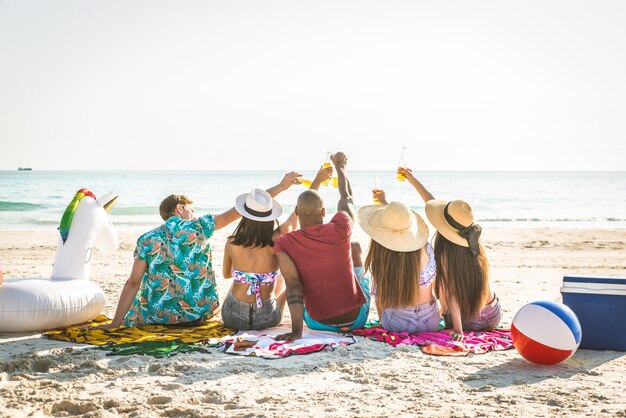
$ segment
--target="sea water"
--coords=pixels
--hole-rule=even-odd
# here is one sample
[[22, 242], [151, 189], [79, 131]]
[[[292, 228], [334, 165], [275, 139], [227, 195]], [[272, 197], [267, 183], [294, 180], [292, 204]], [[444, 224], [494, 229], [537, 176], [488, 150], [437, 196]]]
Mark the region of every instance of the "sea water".
[[[21, 230], [56, 229], [65, 209], [78, 189], [89, 188], [98, 197], [110, 191], [120, 194], [119, 201], [111, 213], [113, 222], [118, 228], [149, 229], [162, 223], [158, 210], [161, 199], [172, 193], [187, 194], [193, 201], [197, 214], [222, 212], [232, 207], [236, 196], [248, 192], [254, 187], [267, 188], [278, 183], [284, 173], [275, 171], [0, 171], [0, 230]], [[514, 227], [573, 227], [626, 228], [626, 172], [417, 172], [417, 176], [437, 199], [464, 199], [472, 204], [477, 221], [485, 226]], [[356, 206], [373, 204], [371, 189], [376, 188], [376, 176], [389, 201], [403, 201], [423, 216], [424, 203], [409, 183], [396, 181], [396, 172], [388, 171], [349, 171]], [[279, 195], [277, 199], [283, 206], [286, 214], [293, 210], [298, 194], [306, 189], [297, 185]], [[339, 195], [337, 188], [321, 186], [320, 191], [325, 200], [328, 214], [334, 214]], [[305, 178], [312, 179], [315, 172], [303, 171]]]

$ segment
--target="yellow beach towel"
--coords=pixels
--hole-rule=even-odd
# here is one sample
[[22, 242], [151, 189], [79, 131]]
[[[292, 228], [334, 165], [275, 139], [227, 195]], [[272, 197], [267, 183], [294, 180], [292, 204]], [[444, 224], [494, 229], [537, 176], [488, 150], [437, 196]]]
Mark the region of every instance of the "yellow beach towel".
[[64, 341], [82, 343], [94, 345], [119, 344], [161, 341], [161, 342], [174, 341], [189, 343], [207, 342], [211, 345], [215, 344], [223, 337], [235, 334], [236, 330], [225, 327], [220, 321], [208, 321], [201, 325], [185, 327], [178, 325], [146, 325], [139, 327], [124, 327], [102, 330], [93, 328], [112, 321], [102, 314], [86, 325], [78, 325], [51, 331], [44, 333], [49, 339]]

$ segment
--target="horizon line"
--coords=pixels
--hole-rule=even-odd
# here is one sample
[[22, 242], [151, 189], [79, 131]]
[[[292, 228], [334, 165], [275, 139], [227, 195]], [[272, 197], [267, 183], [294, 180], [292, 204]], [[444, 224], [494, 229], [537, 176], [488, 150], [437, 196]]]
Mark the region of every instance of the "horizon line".
[[[132, 168], [128, 169], [35, 169], [29, 168], [28, 170], [12, 169], [4, 169], [0, 168], [0, 173], [9, 172], [111, 172], [283, 172], [288, 170], [297, 171], [288, 168], [282, 169], [136, 169]], [[416, 172], [513, 172], [602, 172], [606, 173], [613, 172], [626, 173], [626, 169], [531, 169], [426, 169], [422, 170], [412, 170]], [[349, 169], [349, 171], [356, 172], [393, 172], [396, 170], [390, 169]], [[315, 169], [306, 169], [301, 171], [315, 171]]]

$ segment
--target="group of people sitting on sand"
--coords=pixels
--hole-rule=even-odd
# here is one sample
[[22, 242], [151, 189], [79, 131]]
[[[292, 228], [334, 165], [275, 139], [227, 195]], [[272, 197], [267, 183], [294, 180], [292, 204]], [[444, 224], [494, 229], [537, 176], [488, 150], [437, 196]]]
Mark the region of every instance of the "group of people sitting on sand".
[[371, 296], [375, 298], [376, 308], [383, 328], [396, 332], [437, 331], [443, 316], [454, 340], [461, 340], [464, 332], [491, 329], [499, 324], [502, 314], [501, 306], [489, 283], [489, 265], [480, 241], [481, 227], [475, 224], [471, 206], [463, 200], [439, 201], [417, 180], [409, 168], [399, 169], [425, 202], [425, 214], [436, 231], [432, 245], [428, 242], [429, 230], [422, 217], [400, 201], [388, 203], [382, 190], [372, 191], [379, 204], [360, 207], [357, 222], [372, 239], [364, 261], [360, 244], [351, 241], [355, 214], [352, 191], [346, 168], [347, 156], [340, 152], [330, 156], [338, 179], [339, 200], [336, 214], [325, 224], [326, 208], [317, 189], [333, 175], [333, 167], [320, 168], [309, 189], [299, 195], [295, 209], [282, 224], [277, 224], [283, 210], [274, 197], [301, 181], [301, 174], [288, 172], [279, 184], [266, 190], [256, 189], [237, 198], [234, 207], [218, 215], [208, 214], [195, 218], [191, 199], [183, 195], [170, 195], [160, 204], [160, 213], [165, 223], [141, 236], [137, 242], [131, 274], [122, 291], [113, 321], [105, 327], [138, 326], [145, 324], [197, 324], [217, 314], [219, 305], [210, 241], [214, 232], [242, 218], [225, 245], [222, 276], [234, 280], [221, 308], [222, 320], [227, 327], [242, 330], [258, 330], [280, 325], [286, 303], [290, 307], [292, 328], [290, 333], [279, 335], [277, 339], [294, 341], [301, 337], [304, 323], [311, 329], [341, 332], [362, 328], [368, 320]]

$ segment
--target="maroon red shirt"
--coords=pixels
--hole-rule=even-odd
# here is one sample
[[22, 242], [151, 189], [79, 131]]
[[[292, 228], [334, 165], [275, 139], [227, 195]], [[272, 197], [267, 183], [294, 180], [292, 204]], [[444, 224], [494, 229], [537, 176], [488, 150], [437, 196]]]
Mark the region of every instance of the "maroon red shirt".
[[274, 247], [274, 253], [283, 252], [290, 256], [297, 268], [302, 285], [304, 301], [308, 314], [314, 319], [318, 321], [329, 319], [357, 309], [367, 302], [353, 271], [350, 240], [352, 229], [352, 220], [345, 212], [340, 211], [333, 217], [329, 223], [308, 226], [280, 237], [276, 241]]

